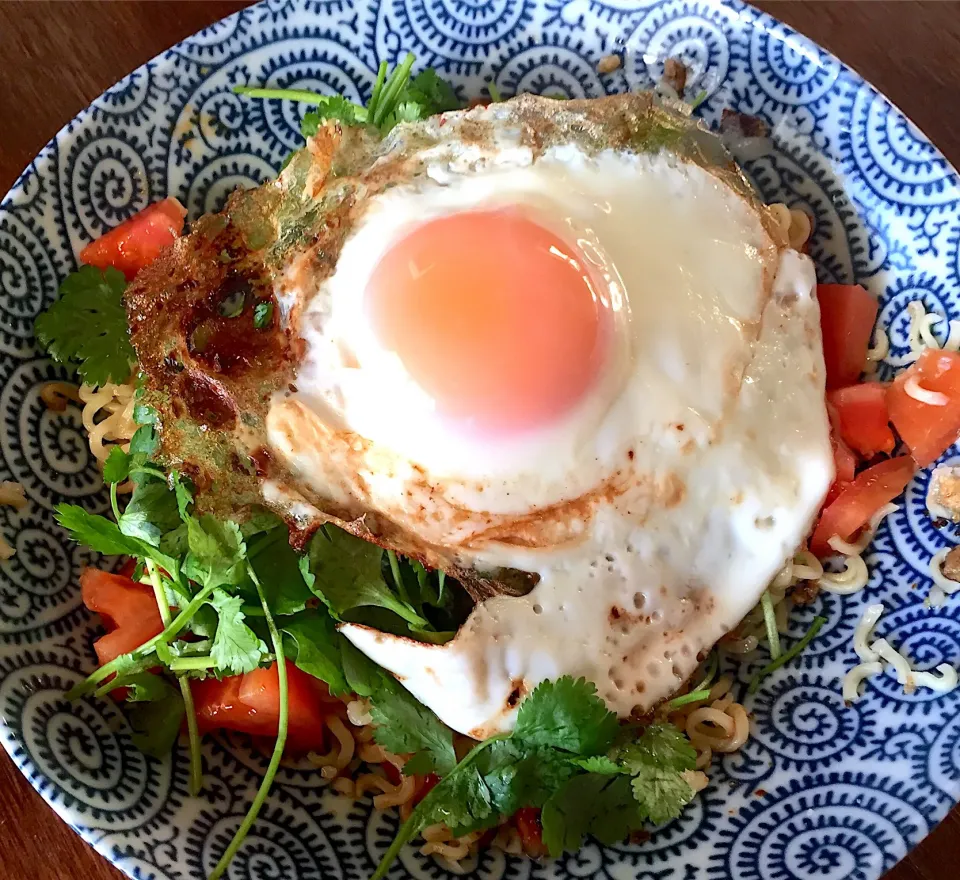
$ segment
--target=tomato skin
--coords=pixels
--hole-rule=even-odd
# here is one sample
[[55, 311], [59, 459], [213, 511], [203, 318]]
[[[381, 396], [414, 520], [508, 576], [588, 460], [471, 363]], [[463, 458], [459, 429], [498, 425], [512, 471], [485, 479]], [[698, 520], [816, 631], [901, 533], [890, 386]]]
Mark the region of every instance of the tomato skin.
[[148, 586], [138, 583], [123, 575], [109, 573], [93, 568], [87, 568], [82, 571], [80, 579], [82, 599], [87, 608], [99, 614], [109, 632], [93, 644], [101, 666], [123, 654], [131, 652], [164, 630], [163, 625], [153, 591]]
[[[264, 737], [277, 738], [279, 723], [279, 673], [275, 661], [270, 667], [257, 669], [243, 675], [225, 677], [221, 680], [209, 678], [192, 682], [198, 725], [202, 734], [218, 729], [226, 729]], [[288, 699], [288, 725], [287, 748], [299, 752], [323, 749], [325, 741], [323, 699], [326, 689], [322, 683], [287, 661]]]
[[149, 206], [84, 247], [79, 256], [80, 262], [104, 269], [111, 266], [122, 272], [131, 281], [139, 270], [150, 263], [182, 233], [186, 211], [176, 198], [168, 198]]
[[827, 399], [836, 414], [836, 427], [841, 438], [848, 446], [865, 458], [871, 458], [879, 453], [889, 454], [894, 449], [895, 439], [889, 424], [889, 416], [886, 400], [888, 387], [885, 383], [865, 382], [827, 392]]
[[413, 798], [413, 803], [416, 807], [426, 796], [440, 781], [440, 777], [435, 773], [432, 772], [423, 777], [417, 788]]
[[514, 817], [514, 821], [523, 843], [524, 849], [528, 855], [537, 858], [547, 856], [547, 849], [543, 841], [542, 831], [541, 812], [540, 808], [525, 807], [518, 810]]
[[[960, 353], [928, 349], [923, 351], [917, 361], [897, 377], [887, 390], [887, 404], [892, 422], [913, 456], [921, 466], [929, 466], [951, 445], [956, 441], [960, 432]], [[944, 394], [948, 401], [944, 406], [931, 405], [910, 396], [905, 387], [911, 377], [926, 390]]]
[[826, 388], [830, 390], [854, 384], [862, 372], [879, 308], [877, 299], [859, 285], [822, 284], [817, 286], [826, 373]]
[[820, 558], [833, 553], [828, 540], [835, 535], [846, 541], [850, 540], [875, 512], [902, 492], [911, 480], [916, 470], [916, 463], [911, 456], [901, 456], [878, 463], [863, 471], [850, 483], [842, 487], [837, 495], [824, 509], [810, 541], [810, 550]]

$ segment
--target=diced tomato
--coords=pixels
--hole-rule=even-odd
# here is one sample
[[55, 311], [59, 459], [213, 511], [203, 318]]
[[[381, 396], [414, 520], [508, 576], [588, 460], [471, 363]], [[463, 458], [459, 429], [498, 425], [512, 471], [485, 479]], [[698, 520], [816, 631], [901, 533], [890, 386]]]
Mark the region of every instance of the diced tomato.
[[435, 773], [430, 773], [423, 777], [415, 792], [413, 799], [414, 806], [420, 803], [439, 782], [441, 778]]
[[131, 579], [136, 568], [136, 560], [133, 558], [128, 558], [118, 570], [117, 574]]
[[108, 633], [93, 644], [101, 665], [106, 664], [122, 654], [129, 653], [163, 631], [163, 625], [154, 594], [148, 586], [136, 582], [122, 575], [109, 573], [92, 568], [85, 568], [80, 577], [82, 600], [89, 609], [99, 614], [103, 620]]
[[895, 439], [889, 424], [889, 416], [886, 403], [887, 385], [879, 382], [866, 382], [849, 386], [829, 392], [827, 398], [836, 413], [836, 427], [844, 442], [866, 458], [870, 458], [880, 453], [890, 453], [894, 450]]
[[383, 761], [381, 765], [386, 777], [391, 784], [395, 785], [399, 785], [402, 780], [403, 776], [402, 772], [391, 761]]
[[[210, 678], [192, 683], [198, 723], [202, 733], [221, 728], [264, 737], [277, 737], [279, 722], [279, 674], [276, 663], [267, 668], [258, 669], [241, 676], [229, 676], [220, 681]], [[287, 662], [288, 694], [288, 746], [292, 751], [304, 752], [323, 748], [325, 739], [323, 701], [326, 688], [320, 681]]]
[[542, 837], [541, 811], [537, 808], [526, 807], [518, 810], [514, 817], [514, 821], [521, 838], [526, 853], [533, 857], [543, 857], [548, 853]]
[[810, 542], [810, 550], [820, 557], [833, 553], [828, 542], [831, 537], [837, 536], [846, 541], [851, 540], [858, 530], [867, 523], [871, 516], [885, 504], [891, 501], [903, 491], [912, 478], [916, 470], [916, 462], [909, 456], [901, 456], [881, 462], [863, 471], [850, 483], [843, 487], [835, 499], [825, 507]]
[[79, 261], [103, 269], [111, 266], [124, 273], [128, 280], [132, 279], [138, 271], [151, 262], [182, 233], [186, 211], [176, 198], [168, 198], [149, 206], [83, 248]]
[[862, 371], [879, 307], [877, 299], [858, 285], [822, 284], [817, 289], [820, 310], [826, 377], [826, 386], [828, 390], [855, 384]]
[[[960, 432], [960, 353], [927, 349], [922, 352], [916, 363], [898, 376], [887, 391], [887, 404], [892, 422], [914, 457], [922, 467], [932, 463], [951, 445], [956, 441]], [[912, 380], [923, 389], [945, 395], [945, 405], [935, 405], [916, 399], [907, 392], [907, 383]]]

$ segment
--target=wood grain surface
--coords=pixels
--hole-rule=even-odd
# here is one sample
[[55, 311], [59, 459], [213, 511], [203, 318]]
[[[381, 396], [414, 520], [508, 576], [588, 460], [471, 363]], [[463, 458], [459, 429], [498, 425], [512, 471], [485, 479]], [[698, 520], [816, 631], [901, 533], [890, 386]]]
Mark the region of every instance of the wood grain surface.
[[[159, 52], [246, 4], [238, 2], [158, 2], [0, 2], [0, 193], [4, 192], [30, 160], [58, 129], [111, 84]], [[960, 119], [957, 84], [960, 80], [960, 4], [952, 2], [862, 2], [785, 0], [756, 4], [824, 46], [869, 79], [923, 129], [954, 164], [960, 164]], [[89, 848], [45, 806], [4, 753], [0, 759], [0, 876], [12, 880], [119, 880], [123, 876]], [[886, 880], [952, 880], [960, 875], [960, 811], [958, 807], [917, 849], [887, 875]]]

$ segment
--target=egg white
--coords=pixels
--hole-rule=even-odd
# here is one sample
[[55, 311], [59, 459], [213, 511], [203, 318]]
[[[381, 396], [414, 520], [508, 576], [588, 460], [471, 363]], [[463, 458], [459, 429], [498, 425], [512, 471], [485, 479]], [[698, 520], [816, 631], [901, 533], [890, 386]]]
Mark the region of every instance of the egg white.
[[[534, 162], [529, 148], [502, 142], [497, 149], [437, 152], [425, 174], [371, 199], [340, 255], [335, 271], [317, 291], [297, 292], [309, 305], [300, 322], [306, 349], [294, 396], [277, 397], [268, 417], [269, 442], [301, 483], [320, 496], [385, 515], [429, 544], [451, 548], [463, 564], [481, 570], [504, 565], [539, 574], [538, 586], [524, 598], [494, 598], [477, 607], [455, 639], [444, 646], [424, 645], [348, 624], [343, 633], [455, 729], [480, 737], [511, 727], [517, 701], [540, 681], [566, 674], [590, 678], [619, 715], [644, 710], [675, 691], [710, 647], [754, 606], [766, 585], [806, 535], [834, 473], [823, 396], [823, 365], [812, 263], [792, 250], [778, 253], [753, 206], [711, 172], [665, 152], [651, 155], [604, 151], [592, 157], [571, 145], [549, 149]], [[457, 211], [516, 206], [578, 243], [607, 284], [604, 294], [615, 307], [614, 349], [599, 380], [577, 407], [543, 430], [492, 442], [442, 418], [393, 353], [383, 349], [365, 316], [363, 292], [379, 257], [420, 222]], [[510, 540], [484, 540], [492, 517], [532, 513], [588, 495], [613, 480], [618, 490], [591, 504], [560, 545], [520, 547]], [[333, 454], [327, 440], [340, 434], [357, 439]]]

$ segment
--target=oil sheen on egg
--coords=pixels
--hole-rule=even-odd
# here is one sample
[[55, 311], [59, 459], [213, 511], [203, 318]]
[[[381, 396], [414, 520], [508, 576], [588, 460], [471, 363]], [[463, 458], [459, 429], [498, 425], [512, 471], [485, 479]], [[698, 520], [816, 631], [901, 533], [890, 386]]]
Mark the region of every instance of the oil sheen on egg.
[[538, 581], [526, 596], [495, 596], [478, 605], [452, 642], [437, 647], [346, 624], [343, 633], [456, 730], [481, 738], [511, 727], [519, 701], [540, 681], [567, 674], [592, 680], [609, 706], [623, 716], [644, 711], [670, 695], [692, 674], [702, 655], [755, 605], [767, 584], [806, 536], [832, 476], [814, 272], [809, 258], [783, 247], [761, 210], [712, 170], [665, 151], [591, 150], [564, 143], [537, 153], [504, 130], [493, 142], [431, 148], [420, 160], [426, 171], [371, 198], [342, 248], [334, 272], [309, 294], [299, 323], [305, 349], [294, 393], [276, 397], [268, 415], [269, 444], [309, 494], [398, 523], [426, 547], [442, 548], [466, 569], [529, 571]]

